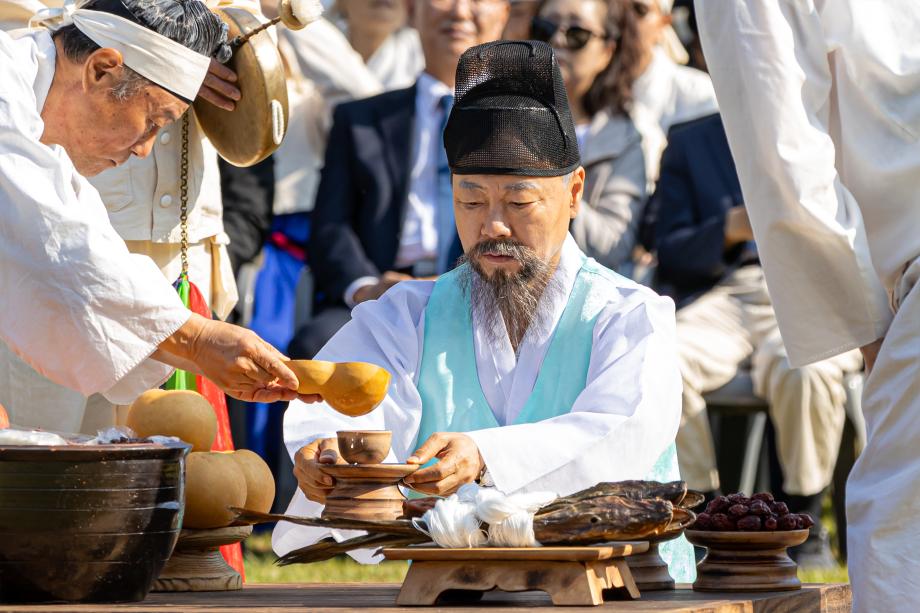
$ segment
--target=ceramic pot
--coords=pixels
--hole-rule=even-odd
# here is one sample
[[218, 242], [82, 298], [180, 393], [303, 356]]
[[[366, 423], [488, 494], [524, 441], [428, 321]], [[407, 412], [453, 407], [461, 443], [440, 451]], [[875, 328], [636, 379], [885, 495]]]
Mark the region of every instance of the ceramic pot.
[[0, 602], [130, 602], [143, 600], [172, 552], [180, 530], [184, 493], [184, 460], [190, 446], [179, 443], [168, 445], [153, 444], [51, 447], [0, 447]]

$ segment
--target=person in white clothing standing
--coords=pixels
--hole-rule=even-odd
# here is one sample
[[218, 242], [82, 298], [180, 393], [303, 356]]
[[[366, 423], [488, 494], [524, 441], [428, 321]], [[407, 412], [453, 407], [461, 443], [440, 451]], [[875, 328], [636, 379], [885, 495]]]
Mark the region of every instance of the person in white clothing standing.
[[[296, 397], [297, 377], [282, 363], [283, 356], [249, 331], [191, 314], [149, 259], [130, 254], [108, 221], [99, 193], [84, 179], [131, 157], [148, 155], [160, 128], [181, 116], [201, 88], [212, 56], [227, 57], [225, 28], [196, 0], [156, 0], [137, 7], [142, 17], [134, 16], [122, 2], [101, 0], [90, 7], [70, 7], [62, 27], [72, 26], [100, 48], [90, 52], [74, 42], [74, 35], [36, 31], [14, 39], [0, 31], [0, 155], [0, 290], [5, 298], [0, 314], [0, 339], [32, 367], [56, 382], [88, 395], [101, 392], [113, 402], [129, 403], [140, 393], [163, 382], [175, 366], [205, 375], [229, 394], [245, 399], [269, 401]], [[11, 413], [11, 422], [20, 423], [38, 403], [25, 403]], [[170, 21], [176, 41], [158, 32]], [[53, 422], [54, 429], [74, 431], [68, 424]]]
[[696, 1], [702, 40], [780, 327], [792, 364], [803, 365], [859, 346], [870, 369], [862, 402], [868, 429], [867, 445], [851, 473], [847, 489], [849, 568], [854, 590], [854, 612], [916, 610], [917, 569], [920, 564], [920, 529], [911, 520], [920, 508], [916, 490], [920, 482], [920, 393], [920, 346], [916, 322], [920, 316], [920, 195], [920, 12], [913, 0], [848, 0]]
[[[216, 151], [201, 131], [190, 109], [187, 132], [183, 137], [183, 120], [162, 127], [154, 142], [151, 154], [143, 158], [134, 156], [118, 167], [108, 169], [88, 179], [100, 194], [114, 228], [126, 243], [130, 252], [150, 257], [170, 282], [176, 281], [181, 271], [181, 165], [184, 150], [188, 161], [187, 200], [188, 263], [190, 280], [197, 285], [214, 313], [221, 319], [226, 319], [237, 300], [237, 291], [227, 251], [229, 241], [222, 224], [222, 200]], [[87, 398], [75, 390], [57, 384], [38, 373], [15, 355], [11, 348], [0, 342], [0, 402], [20, 414], [24, 405], [29, 404], [30, 426], [47, 426], [49, 415], [57, 425], [65, 423], [91, 434], [116, 422], [116, 406], [97, 395]], [[5, 29], [21, 29], [12, 37], [23, 36], [28, 25], [58, 27], [50, 16], [64, 13], [62, 0], [0, 0], [0, 25]], [[233, 72], [214, 60], [199, 95], [230, 111], [240, 95]], [[206, 4], [211, 8], [234, 6], [258, 13], [258, 3], [253, 0], [209, 0]], [[95, 46], [91, 41], [83, 40], [88, 50]]]

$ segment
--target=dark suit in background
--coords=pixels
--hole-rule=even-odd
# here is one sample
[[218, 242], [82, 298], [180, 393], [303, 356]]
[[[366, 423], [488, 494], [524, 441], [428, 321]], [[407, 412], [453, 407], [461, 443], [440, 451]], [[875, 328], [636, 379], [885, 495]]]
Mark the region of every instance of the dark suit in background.
[[292, 358], [312, 358], [341, 326], [350, 319], [350, 309], [344, 301], [344, 292], [353, 282], [363, 277], [379, 277], [386, 271], [394, 270], [408, 204], [411, 168], [415, 146], [413, 142], [417, 86], [360, 100], [344, 103], [335, 110], [312, 220], [311, 236], [308, 247], [308, 256], [316, 287], [313, 319], [296, 332], [288, 351]]
[[675, 126], [668, 135], [669, 144], [662, 157], [661, 176], [654, 198], [657, 206], [656, 237], [660, 291], [669, 295], [680, 305], [710, 289], [730, 271], [738, 267], [744, 257], [751, 263], [753, 252], [742, 244], [726, 251], [724, 247], [724, 227], [728, 210], [743, 203], [740, 185], [720, 116], [713, 115]]
[[250, 262], [258, 256], [272, 226], [275, 176], [274, 171], [274, 161], [271, 156], [258, 164], [245, 168], [235, 167], [222, 159], [218, 159], [221, 181], [221, 188], [223, 207], [223, 222], [225, 231], [230, 238], [228, 251], [234, 274], [238, 274], [240, 267], [244, 264]]

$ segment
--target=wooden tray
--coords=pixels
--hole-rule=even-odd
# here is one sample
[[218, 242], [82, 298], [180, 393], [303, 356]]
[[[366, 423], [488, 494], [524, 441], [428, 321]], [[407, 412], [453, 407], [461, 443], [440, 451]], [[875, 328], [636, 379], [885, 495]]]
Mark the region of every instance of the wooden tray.
[[483, 593], [496, 589], [507, 592], [542, 591], [550, 595], [555, 605], [595, 606], [612, 599], [632, 600], [639, 598], [639, 592], [626, 561], [626, 556], [647, 551], [648, 542], [618, 542], [601, 546], [585, 547], [482, 548], [450, 549], [435, 547], [411, 547], [384, 549], [383, 556], [391, 560], [413, 560], [397, 598], [397, 606], [436, 605], [442, 597], [468, 602], [480, 599]]

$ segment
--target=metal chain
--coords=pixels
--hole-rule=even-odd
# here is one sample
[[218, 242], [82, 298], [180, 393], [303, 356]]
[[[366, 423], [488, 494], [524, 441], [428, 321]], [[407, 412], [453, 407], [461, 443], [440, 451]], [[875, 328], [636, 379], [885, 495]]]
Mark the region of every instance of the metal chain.
[[258, 27], [243, 35], [239, 35], [229, 41], [229, 44], [234, 50], [241, 46], [254, 36], [269, 28], [281, 22], [281, 18], [280, 16], [264, 23]]
[[180, 168], [180, 222], [181, 244], [181, 274], [187, 276], [189, 267], [188, 258], [189, 245], [188, 230], [188, 161], [189, 139], [189, 111], [183, 115], [182, 126], [182, 142]]

